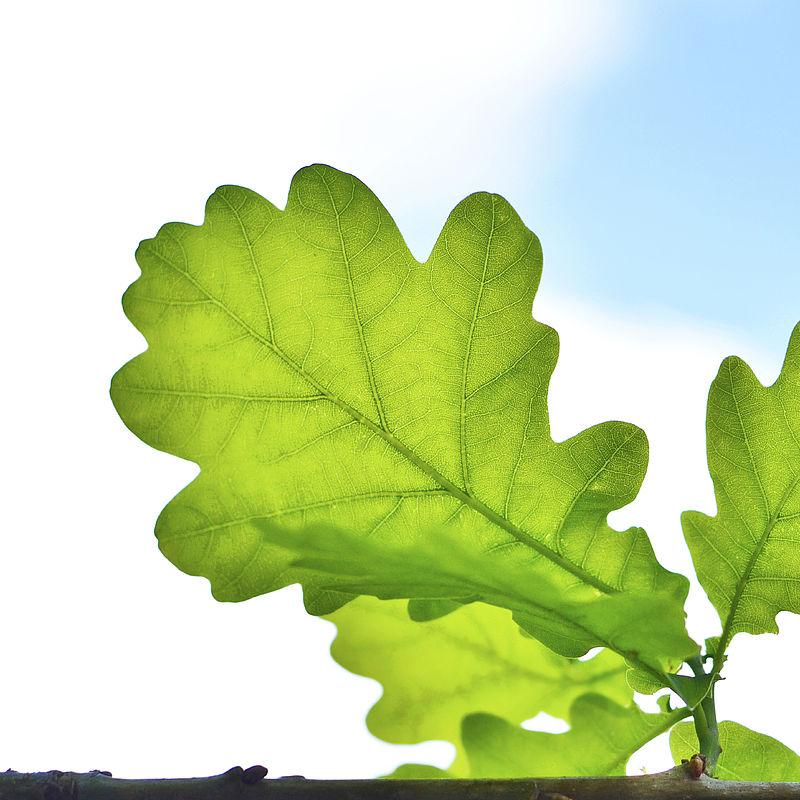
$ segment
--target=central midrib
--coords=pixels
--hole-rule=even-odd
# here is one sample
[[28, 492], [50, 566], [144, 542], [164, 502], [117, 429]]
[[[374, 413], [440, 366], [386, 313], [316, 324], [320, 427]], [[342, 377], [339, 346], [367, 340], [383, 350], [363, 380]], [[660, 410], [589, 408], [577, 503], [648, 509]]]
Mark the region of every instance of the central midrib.
[[425, 460], [421, 458], [390, 432], [382, 428], [345, 401], [329, 392], [284, 355], [279, 349], [275, 348], [274, 352], [288, 365], [295, 367], [299, 375], [306, 379], [319, 391], [327, 396], [329, 400], [382, 438], [399, 452], [409, 461], [431, 478], [449, 493], [496, 525], [512, 535], [518, 541], [532, 548], [566, 571], [606, 594], [612, 594], [618, 591], [550, 549], [470, 494], [466, 492], [449, 480]]

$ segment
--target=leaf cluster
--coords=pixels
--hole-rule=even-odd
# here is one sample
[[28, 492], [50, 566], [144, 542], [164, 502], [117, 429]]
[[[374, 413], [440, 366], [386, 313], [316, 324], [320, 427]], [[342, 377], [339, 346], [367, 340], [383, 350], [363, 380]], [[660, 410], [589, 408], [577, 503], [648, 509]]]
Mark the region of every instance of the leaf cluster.
[[[394, 743], [443, 738], [457, 745], [457, 758], [448, 772], [407, 764], [396, 775], [498, 777], [563, 774], [623, 774], [628, 757], [649, 740], [670, 729], [676, 758], [699, 745], [722, 776], [796, 775], [800, 758], [773, 740], [730, 722], [717, 727], [713, 696], [733, 636], [777, 631], [776, 614], [800, 609], [800, 328], [795, 330], [778, 381], [765, 388], [740, 359], [727, 358], [710, 388], [707, 417], [708, 461], [717, 501], [716, 517], [688, 510], [681, 520], [699, 580], [720, 615], [721, 632], [702, 650], [685, 632], [683, 607], [689, 580], [662, 568], [643, 529], [613, 530], [607, 514], [633, 501], [645, 476], [649, 451], [643, 430], [619, 421], [601, 423], [558, 443], [550, 435], [546, 392], [558, 355], [558, 334], [530, 316], [543, 265], [539, 241], [502, 197], [478, 192], [456, 205], [425, 264], [414, 260], [387, 210], [354, 176], [318, 164], [295, 175], [284, 211], [243, 187], [223, 186], [210, 197], [202, 226], [169, 223], [136, 251], [142, 275], [124, 294], [124, 311], [148, 341], [149, 349], [124, 366], [112, 380], [112, 399], [125, 424], [146, 443], [199, 464], [200, 475], [164, 508], [155, 527], [161, 551], [183, 571], [208, 578], [216, 599], [235, 602], [301, 582], [308, 612], [327, 615], [340, 628], [332, 653], [345, 668], [381, 680], [385, 693], [367, 719], [374, 734]], [[519, 723], [541, 712], [569, 720], [568, 734], [527, 731]], [[657, 714], [645, 714], [633, 701], [633, 690], [670, 692]], [[686, 717], [693, 717], [697, 746], [687, 732]], [[593, 648], [605, 648], [593, 660], [577, 661]]]

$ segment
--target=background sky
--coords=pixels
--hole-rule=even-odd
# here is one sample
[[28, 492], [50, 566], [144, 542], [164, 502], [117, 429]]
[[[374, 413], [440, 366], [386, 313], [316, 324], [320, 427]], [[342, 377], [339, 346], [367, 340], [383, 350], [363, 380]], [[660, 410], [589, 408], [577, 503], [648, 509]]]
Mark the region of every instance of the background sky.
[[[121, 777], [208, 775], [238, 764], [264, 763], [273, 775], [300, 773], [310, 777], [372, 777], [410, 759], [446, 765], [451, 748], [441, 743], [399, 749], [369, 736], [362, 721], [381, 689], [338, 668], [326, 654], [334, 627], [304, 614], [297, 586], [234, 606], [213, 602], [206, 581], [180, 574], [158, 552], [151, 530], [160, 509], [196, 474], [195, 466], [147, 448], [124, 428], [107, 397], [110, 375], [145, 345], [121, 312], [119, 297], [137, 273], [135, 246], [169, 220], [201, 223], [205, 199], [220, 183], [244, 184], [283, 206], [292, 174], [305, 163], [324, 162], [358, 175], [386, 205], [418, 258], [425, 259], [450, 209], [468, 193], [484, 189], [504, 194], [542, 241], [546, 267], [533, 315], [559, 330], [563, 352], [550, 390], [554, 435], [558, 440], [602, 419], [622, 418], [643, 426], [651, 441], [651, 467], [639, 500], [612, 516], [614, 525], [644, 524], [664, 565], [692, 574], [677, 515], [686, 507], [715, 512], [703, 441], [705, 395], [723, 356], [741, 354], [766, 384], [776, 377], [792, 327], [800, 318], [798, 100], [800, 6], [793, 2], [594, 0], [463, 2], [136, 2], [14, 3], [0, 34], [4, 89], [2, 220], [5, 499], [0, 564], [6, 647], [0, 666], [4, 699], [0, 741], [0, 769], [106, 769]], [[777, 737], [800, 752], [795, 677], [800, 631], [797, 618], [781, 614], [781, 635], [736, 638], [718, 701], [719, 715]], [[702, 592], [692, 591], [689, 630], [699, 640], [720, 630]], [[662, 742], [633, 757], [630, 771], [668, 767]]]

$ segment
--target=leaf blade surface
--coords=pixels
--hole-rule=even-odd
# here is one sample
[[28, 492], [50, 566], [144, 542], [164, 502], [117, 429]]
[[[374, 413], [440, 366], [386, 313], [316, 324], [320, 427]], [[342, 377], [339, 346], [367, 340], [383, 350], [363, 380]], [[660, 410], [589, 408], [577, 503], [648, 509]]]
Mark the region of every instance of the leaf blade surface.
[[[752, 781], [781, 781], [800, 782], [800, 756], [777, 740], [731, 721], [722, 721], [719, 726], [719, 734], [722, 751], [715, 770], [715, 778], [723, 780]], [[679, 723], [670, 733], [670, 748], [676, 765], [698, 751], [698, 740], [692, 723]]]
[[[267, 540], [296, 554], [294, 565], [308, 571], [309, 580], [322, 589], [341, 593], [366, 594], [387, 600], [400, 597], [419, 599], [454, 598], [465, 604], [478, 600], [513, 612], [513, 618], [520, 627], [562, 656], [575, 659], [597, 645], [616, 651], [634, 665], [668, 684], [665, 676], [682, 658], [665, 654], [682, 654], [683, 659], [696, 652], [696, 646], [688, 637], [682, 622], [679, 601], [673, 597], [671, 609], [664, 596], [620, 592], [605, 596], [598, 592], [567, 599], [560, 588], [541, 575], [533, 576], [528, 563], [518, 561], [515, 553], [500, 549], [487, 559], [486, 553], [473, 551], [469, 543], [475, 534], [468, 528], [449, 533], [421, 531], [417, 539], [398, 544], [373, 541], [348, 531], [319, 528], [292, 533], [264, 526], [263, 535]], [[666, 607], [673, 613], [661, 617]]]
[[735, 356], [724, 360], [709, 392], [707, 422], [708, 462], [715, 489], [718, 513], [714, 518], [692, 510], [681, 515], [684, 532], [701, 583], [720, 615], [724, 631], [716, 645], [715, 658], [718, 664], [733, 635], [742, 631], [754, 634], [779, 631], [774, 617], [781, 611], [800, 613], [800, 588], [796, 579], [800, 566], [800, 325], [792, 335], [780, 375], [772, 386], [763, 387], [746, 364]]
[[523, 636], [507, 611], [478, 603], [467, 605], [442, 618], [426, 622], [411, 621], [404, 601], [380, 601], [367, 596], [358, 598], [325, 618], [337, 624], [338, 634], [330, 650], [335, 660], [348, 670], [377, 680], [383, 685], [383, 694], [367, 715], [369, 731], [386, 741], [399, 744], [411, 744], [429, 740], [444, 740], [459, 744], [462, 718], [482, 710], [517, 724], [542, 712], [565, 719], [573, 699], [588, 691], [602, 694], [622, 703], [629, 703], [634, 695], [625, 682], [625, 661], [606, 649], [588, 661], [565, 659], [533, 639]]
[[[316, 591], [312, 579], [263, 531], [335, 528], [390, 546], [412, 543], [420, 531], [467, 534], [474, 553], [504, 552], [576, 607], [613, 595], [661, 597], [664, 616], [680, 617], [687, 582], [658, 566], [645, 533], [636, 527], [619, 533], [607, 525], [606, 514], [634, 499], [646, 469], [647, 442], [639, 428], [617, 422], [600, 424], [558, 444], [550, 438], [545, 394], [558, 352], [554, 331], [530, 318], [541, 271], [540, 244], [505, 201], [496, 195], [474, 194], [455, 207], [425, 265], [414, 261], [389, 215], [372, 193], [354, 177], [317, 164], [296, 174], [283, 212], [251, 191], [224, 186], [210, 198], [202, 227], [170, 223], [136, 252], [143, 273], [123, 298], [126, 312], [151, 346], [114, 376], [112, 398], [125, 423], [147, 443], [200, 464], [200, 475], [164, 509], [155, 527], [162, 552], [184, 571], [208, 577], [218, 600], [241, 600], [303, 579], [307, 592]], [[686, 642], [664, 656], [683, 658]]]
[[635, 705], [621, 706], [601, 695], [587, 694], [576, 699], [570, 712], [571, 730], [561, 735], [526, 730], [492, 715], [476, 714], [464, 720], [463, 740], [470, 766], [470, 778], [507, 778], [561, 776], [603, 776], [624, 775], [627, 761], [642, 746], [674, 725], [685, 713], [681, 710], [651, 714], [644, 713]]

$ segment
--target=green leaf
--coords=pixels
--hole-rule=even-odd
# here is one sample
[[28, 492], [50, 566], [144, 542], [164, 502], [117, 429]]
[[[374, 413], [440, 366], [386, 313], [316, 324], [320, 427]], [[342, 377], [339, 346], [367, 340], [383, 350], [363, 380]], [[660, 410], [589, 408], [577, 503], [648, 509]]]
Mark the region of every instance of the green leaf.
[[714, 683], [718, 678], [714, 675], [710, 673], [697, 676], [669, 675], [669, 685], [684, 701], [690, 709], [695, 710], [708, 695]]
[[652, 694], [666, 686], [665, 680], [659, 677], [654, 677], [650, 672], [635, 668], [629, 668], [626, 673], [626, 681], [628, 685], [633, 691], [648, 695]]
[[[320, 594], [313, 580], [264, 531], [313, 529], [323, 525], [369, 541], [379, 558], [383, 545], [414, 545], [422, 535], [456, 534], [479, 561], [526, 572], [528, 586], [547, 585], [550, 600], [562, 599], [562, 613], [538, 609], [538, 627], [554, 640], [569, 641], [583, 622], [563, 616], [600, 602], [617, 609], [647, 596], [652, 627], [681, 625], [687, 580], [661, 568], [642, 529], [612, 530], [606, 515], [634, 499], [646, 470], [647, 442], [642, 430], [623, 422], [604, 422], [557, 444], [550, 436], [545, 396], [559, 348], [555, 332], [530, 318], [541, 269], [540, 244], [503, 198], [483, 193], [469, 196], [452, 211], [427, 263], [415, 262], [387, 211], [358, 179], [325, 166], [313, 166], [295, 175], [284, 212], [246, 188], [222, 187], [209, 200], [203, 225], [168, 224], [136, 251], [142, 274], [123, 297], [126, 314], [145, 336], [150, 348], [121, 369], [112, 381], [112, 400], [125, 423], [147, 443], [200, 464], [200, 476], [165, 507], [155, 528], [162, 552], [184, 571], [208, 577], [216, 598], [234, 602], [302, 580], [317, 612], [347, 598]], [[479, 573], [453, 580], [446, 598], [483, 598]], [[686, 637], [650, 662], [681, 661], [688, 647]], [[605, 643], [601, 634], [590, 629], [580, 635], [581, 648]], [[587, 385], [587, 396], [603, 390]]]
[[515, 561], [504, 552], [494, 553], [491, 558], [472, 552], [467, 544], [472, 531], [465, 530], [461, 536], [438, 533], [401, 544], [375, 542], [347, 531], [323, 528], [288, 534], [283, 529], [270, 530], [264, 522], [264, 539], [297, 552], [296, 565], [312, 573], [315, 585], [344, 592], [370, 594], [383, 599], [453, 597], [464, 591], [463, 603], [480, 599], [490, 604], [510, 609], [517, 624], [561, 655], [575, 658], [598, 644], [613, 649], [635, 664], [668, 681], [670, 677], [662, 675], [674, 665], [663, 653], [682, 653], [684, 658], [697, 651], [697, 646], [688, 638], [678, 613], [665, 617], [657, 626], [652, 622], [664, 608], [663, 596], [622, 593], [595, 597], [592, 602], [569, 602], [559, 589], [541, 577], [532, 583], [530, 568]]
[[721, 638], [717, 636], [706, 638], [704, 644], [704, 652], [705, 656], [713, 656], [719, 650]]
[[431, 765], [413, 763], [409, 763], [398, 766], [396, 770], [392, 773], [383, 777], [387, 779], [408, 780], [427, 780], [457, 778], [462, 776], [453, 774], [450, 770], [443, 770]]
[[413, 620], [422, 622], [437, 619], [463, 607], [463, 604], [457, 601], [448, 599], [413, 599], [408, 601], [408, 615]]
[[330, 650], [335, 660], [349, 671], [380, 681], [384, 692], [367, 717], [368, 728], [375, 736], [392, 743], [411, 744], [429, 740], [445, 740], [460, 745], [461, 720], [470, 713], [489, 712], [517, 724], [542, 712], [565, 719], [574, 698], [590, 690], [626, 704], [633, 696], [624, 679], [625, 665], [620, 657], [606, 650], [586, 662], [562, 658], [534, 640], [523, 636], [507, 611], [478, 603], [465, 606], [445, 617], [421, 623], [410, 620], [403, 600], [383, 601], [363, 596], [326, 617], [337, 625], [338, 634]]
[[601, 695], [585, 694], [574, 701], [570, 714], [571, 730], [561, 735], [528, 731], [489, 714], [473, 714], [464, 720], [462, 737], [469, 761], [471, 778], [511, 778], [557, 776], [601, 776], [624, 775], [627, 762], [640, 747], [667, 730], [686, 714], [685, 709], [648, 715], [633, 704], [624, 707]]
[[796, 579], [800, 569], [800, 325], [792, 334], [783, 368], [775, 384], [764, 388], [746, 364], [734, 356], [724, 360], [709, 393], [707, 422], [708, 462], [714, 485], [718, 512], [716, 518], [694, 511], [682, 514], [683, 529], [699, 578], [721, 618], [724, 630], [715, 650], [717, 665], [731, 638], [740, 631], [755, 634], [779, 631], [774, 617], [781, 611], [800, 613], [800, 585]]
[[[758, 733], [732, 721], [722, 721], [719, 726], [719, 735], [722, 751], [714, 773], [716, 779], [744, 781], [782, 781], [795, 782], [800, 781], [800, 756], [772, 737]], [[670, 746], [673, 758], [676, 764], [698, 752], [698, 741], [693, 724], [688, 722], [677, 725], [670, 734]]]

